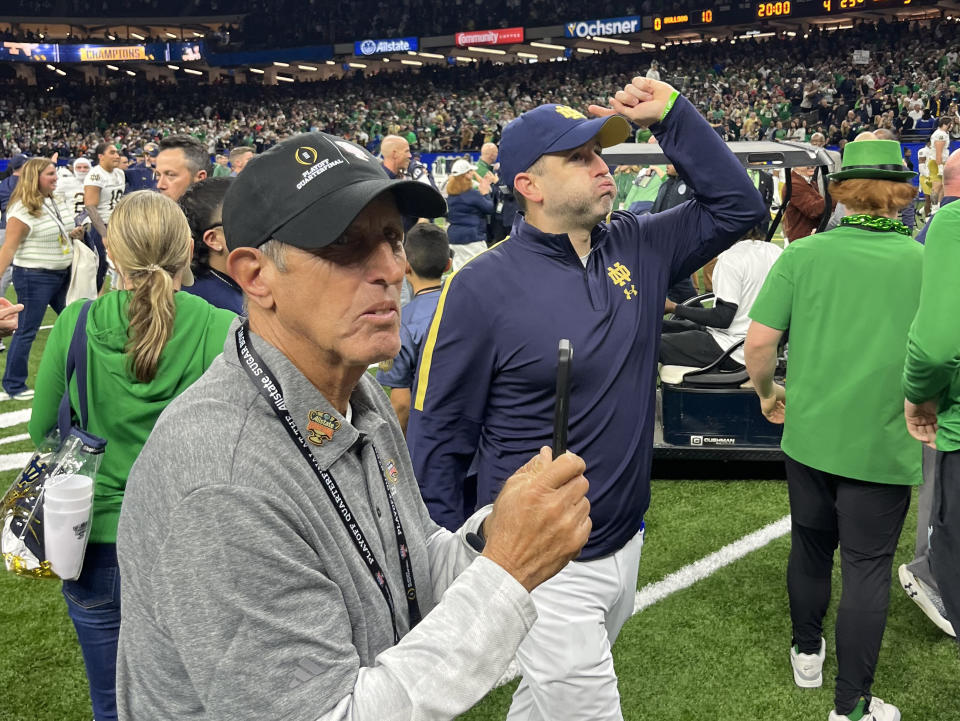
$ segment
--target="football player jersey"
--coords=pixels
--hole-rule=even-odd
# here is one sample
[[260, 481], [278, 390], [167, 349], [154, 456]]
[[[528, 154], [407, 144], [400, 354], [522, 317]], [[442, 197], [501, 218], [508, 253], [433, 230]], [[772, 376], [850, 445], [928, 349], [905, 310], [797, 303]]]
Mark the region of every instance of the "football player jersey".
[[95, 166], [89, 173], [84, 181], [85, 186], [95, 186], [100, 188], [100, 197], [97, 210], [102, 221], [107, 224], [117, 203], [123, 195], [125, 188], [125, 175], [122, 169], [116, 168], [110, 172], [105, 171], [101, 166]]
[[61, 169], [58, 174], [58, 182], [54, 195], [60, 205], [64, 205], [71, 211], [71, 219], [84, 211], [84, 183], [80, 180], [70, 171]]

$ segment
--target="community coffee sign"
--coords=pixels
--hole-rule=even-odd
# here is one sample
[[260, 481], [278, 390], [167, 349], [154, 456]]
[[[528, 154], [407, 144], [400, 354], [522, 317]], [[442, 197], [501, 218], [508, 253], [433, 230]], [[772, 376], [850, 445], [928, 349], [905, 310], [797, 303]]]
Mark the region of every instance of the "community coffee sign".
[[523, 42], [524, 38], [524, 30], [521, 26], [512, 28], [502, 28], [476, 31], [460, 32], [455, 35], [456, 45], [462, 47], [474, 45], [499, 45]]

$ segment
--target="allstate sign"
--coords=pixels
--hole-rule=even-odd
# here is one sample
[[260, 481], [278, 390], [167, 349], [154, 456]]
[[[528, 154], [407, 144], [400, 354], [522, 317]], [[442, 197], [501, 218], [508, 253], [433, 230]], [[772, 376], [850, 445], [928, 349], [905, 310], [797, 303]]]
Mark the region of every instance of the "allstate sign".
[[601, 19], [572, 22], [565, 24], [565, 37], [572, 38], [636, 33], [641, 30], [641, 18], [637, 16], [626, 17]]
[[397, 39], [385, 39], [377, 40], [369, 39], [355, 42], [355, 55], [361, 56], [369, 56], [379, 54], [413, 51], [418, 50], [418, 40], [415, 36]]

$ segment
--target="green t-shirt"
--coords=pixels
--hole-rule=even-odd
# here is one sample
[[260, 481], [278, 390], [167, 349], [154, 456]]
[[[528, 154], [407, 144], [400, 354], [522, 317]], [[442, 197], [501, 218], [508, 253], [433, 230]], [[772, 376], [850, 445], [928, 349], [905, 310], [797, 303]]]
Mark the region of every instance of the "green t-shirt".
[[865, 481], [915, 486], [921, 482], [921, 447], [905, 430], [901, 384], [908, 330], [919, 302], [923, 248], [908, 236], [841, 225], [832, 231], [809, 236], [789, 245], [772, 268], [749, 314], [754, 321], [772, 328], [789, 331], [785, 424], [781, 448], [794, 460], [824, 472]]
[[960, 283], [957, 278], [960, 265], [960, 199], [943, 206], [934, 218], [928, 230], [924, 254], [923, 279], [919, 308], [910, 329], [903, 383], [906, 398], [917, 403], [935, 398], [939, 398], [937, 448], [942, 451], [960, 451], [960, 326], [955, 318], [960, 303]]
[[[93, 514], [89, 541], [95, 543], [115, 543], [117, 526], [127, 478], [131, 468], [160, 414], [169, 403], [200, 377], [222, 349], [235, 314], [212, 306], [200, 297], [181, 292], [174, 293], [175, 313], [172, 335], [161, 352], [154, 379], [148, 383], [137, 382], [131, 373], [126, 348], [128, 340], [130, 291], [109, 292], [92, 303], [88, 316], [87, 339], [88, 432], [108, 440], [95, 481]], [[39, 443], [56, 423], [59, 404], [64, 388], [65, 360], [83, 301], [77, 301], [63, 310], [51, 331], [37, 372], [36, 389], [28, 430], [35, 443]], [[75, 377], [70, 386], [72, 408], [79, 407]]]
[[[639, 201], [646, 201], [651, 202], [655, 201], [660, 187], [663, 182], [663, 178], [655, 172], [642, 179], [639, 184], [634, 180], [629, 189], [623, 204], [623, 209], [629, 209], [632, 204]], [[665, 166], [658, 166], [661, 170], [665, 172]]]

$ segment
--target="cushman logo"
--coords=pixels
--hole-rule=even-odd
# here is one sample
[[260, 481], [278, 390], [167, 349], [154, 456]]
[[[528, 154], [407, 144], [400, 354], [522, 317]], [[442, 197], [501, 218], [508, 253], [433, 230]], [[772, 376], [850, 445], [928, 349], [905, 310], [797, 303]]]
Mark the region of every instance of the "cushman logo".
[[695, 446], [703, 446], [707, 445], [716, 446], [732, 446], [736, 444], [736, 439], [732, 437], [714, 437], [698, 435], [694, 435], [690, 437], [690, 445]]
[[297, 148], [295, 155], [296, 161], [300, 164], [309, 166], [313, 165], [317, 162], [318, 154], [316, 149], [308, 146], [301, 146]]

